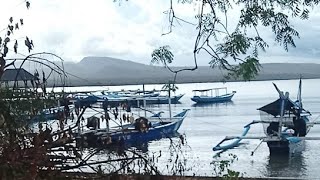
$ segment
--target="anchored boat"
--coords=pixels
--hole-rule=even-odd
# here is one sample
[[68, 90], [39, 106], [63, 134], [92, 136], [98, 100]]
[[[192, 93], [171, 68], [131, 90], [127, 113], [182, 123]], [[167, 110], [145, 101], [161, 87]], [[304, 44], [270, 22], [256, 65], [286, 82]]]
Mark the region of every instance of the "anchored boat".
[[74, 94], [76, 95], [70, 97], [73, 101], [82, 100], [82, 99], [93, 100], [92, 103], [96, 103], [96, 100], [100, 102], [107, 100], [110, 105], [115, 106], [119, 104], [120, 103], [127, 103], [129, 102], [134, 105], [139, 104], [141, 104], [140, 105], [144, 103], [144, 101], [148, 104], [169, 104], [169, 98], [171, 104], [178, 104], [180, 100], [184, 95], [185, 94], [181, 94], [172, 96], [156, 94], [152, 94], [150, 93], [141, 95], [139, 94], [129, 95], [131, 96], [118, 93], [109, 93], [103, 92], [105, 93], [99, 93], [97, 92], [94, 94], [85, 95], [81, 94]]
[[[197, 90], [193, 90], [194, 94], [194, 96], [190, 99], [193, 101], [197, 103], [214, 103], [230, 101], [236, 92], [236, 91], [231, 92], [233, 93], [229, 93], [228, 94], [226, 86], [221, 88], [216, 88]], [[225, 91], [225, 93], [221, 94], [220, 90], [221, 91]], [[200, 93], [200, 95], [197, 94]]]
[[79, 145], [79, 142], [82, 146], [93, 147], [107, 147], [113, 145], [121, 145], [119, 146], [128, 145], [136, 145], [147, 142], [153, 140], [164, 138], [172, 137], [177, 131], [180, 127], [184, 120], [187, 114], [188, 109], [186, 109], [181, 112], [175, 115], [171, 118], [164, 118], [164, 122], [161, 116], [150, 118], [140, 117], [135, 119], [133, 123], [128, 124], [111, 128], [107, 128], [99, 129], [94, 129], [85, 131], [79, 134], [77, 142]]
[[[246, 139], [260, 139], [261, 141], [257, 148], [255, 150], [259, 147], [262, 142], [266, 142], [269, 148], [270, 154], [288, 154], [297, 153], [303, 151], [305, 147], [305, 140], [320, 140], [320, 137], [306, 137], [311, 127], [316, 124], [319, 124], [320, 122], [310, 122], [309, 118], [311, 115], [311, 113], [303, 108], [301, 96], [301, 78], [299, 84], [299, 88], [297, 97], [297, 101], [290, 100], [288, 92], [284, 93], [278, 89], [278, 87], [274, 84], [273, 84], [275, 88], [279, 94], [279, 98], [275, 101], [268, 104], [258, 109], [260, 113], [261, 120], [256, 120], [244, 126], [244, 133], [240, 136], [228, 136], [219, 143], [212, 149], [215, 151], [224, 151], [236, 147], [240, 145], [241, 140]], [[263, 125], [265, 136], [257, 137], [251, 136], [247, 136], [252, 124], [262, 123]], [[252, 150], [252, 155], [254, 152]]]
[[[134, 117], [129, 104], [123, 103], [116, 107], [110, 106], [111, 101], [109, 99], [105, 99], [95, 96], [89, 96], [82, 99], [78, 99], [75, 103], [75, 107], [95, 108], [95, 110], [102, 118], [93, 116], [87, 119], [87, 129], [81, 130], [79, 126], [76, 136], [78, 146], [87, 147], [108, 147], [114, 145], [135, 145], [162, 138], [171, 137], [177, 132], [184, 120], [189, 109], [185, 109], [173, 116], [171, 116], [171, 104], [169, 99], [169, 117], [162, 117], [160, 112], [149, 117], [146, 114], [147, 110], [144, 110], [144, 115], [140, 117], [140, 113], [134, 115], [139, 117]], [[137, 102], [137, 106], [142, 105], [145, 107], [150, 97], [146, 97], [138, 99], [144, 102], [142, 103]], [[100, 128], [100, 124], [104, 121], [106, 123], [105, 128]], [[112, 127], [110, 126], [110, 122], [116, 123], [117, 125]], [[95, 104], [102, 104], [102, 106], [92, 106]]]

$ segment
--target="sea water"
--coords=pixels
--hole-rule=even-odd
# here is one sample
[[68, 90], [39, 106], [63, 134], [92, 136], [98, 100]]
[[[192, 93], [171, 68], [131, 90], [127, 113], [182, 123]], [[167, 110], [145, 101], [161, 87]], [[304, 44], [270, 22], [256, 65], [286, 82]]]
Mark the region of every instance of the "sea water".
[[[317, 171], [319, 163], [318, 157], [320, 156], [320, 141], [307, 141], [305, 150], [300, 154], [296, 154], [290, 157], [270, 157], [268, 148], [266, 143], [262, 143], [252, 155], [252, 151], [257, 147], [260, 142], [259, 140], [243, 140], [240, 146], [220, 154], [220, 158], [217, 158], [217, 152], [212, 151], [212, 147], [218, 143], [226, 136], [234, 136], [241, 135], [244, 126], [254, 120], [259, 120], [259, 112], [257, 108], [261, 107], [277, 99], [279, 96], [272, 83], [277, 84], [280, 90], [285, 92], [289, 92], [292, 100], [297, 99], [298, 86], [299, 80], [281, 80], [277, 81], [262, 81], [240, 82], [178, 84], [177, 94], [181, 93], [185, 94], [180, 101], [180, 104], [171, 105], [172, 114], [180, 112], [183, 109], [189, 108], [190, 112], [183, 123], [178, 132], [186, 137], [187, 145], [183, 146], [181, 152], [186, 159], [185, 166], [190, 169], [185, 170], [184, 175], [214, 176], [215, 174], [212, 162], [216, 160], [228, 159], [230, 154], [236, 155], [237, 159], [232, 163], [230, 168], [241, 173], [247, 177], [281, 177], [304, 178], [308, 179], [313, 178], [320, 178], [319, 174]], [[189, 99], [193, 96], [192, 89], [197, 89], [218, 88], [219, 87], [227, 87], [229, 92], [237, 91], [231, 102], [213, 104], [197, 105]], [[304, 108], [312, 113], [312, 119], [315, 121], [320, 113], [320, 96], [319, 92], [320, 84], [320, 79], [309, 79], [302, 81], [302, 97]], [[168, 138], [150, 142], [144, 150], [149, 154], [162, 152], [162, 159], [160, 163], [167, 164], [170, 157], [169, 146], [170, 144]], [[66, 88], [65, 91], [78, 91], [115, 90], [133, 90], [142, 89], [142, 85], [129, 85], [131, 86], [78, 87]], [[248, 135], [252, 136], [264, 136], [263, 129], [261, 124], [252, 125]], [[154, 112], [164, 111], [167, 115], [169, 110], [168, 105], [153, 105], [147, 108]], [[320, 125], [316, 125], [311, 130], [307, 136], [320, 137]], [[145, 90], [161, 89], [162, 85], [145, 85]], [[166, 165], [159, 169], [165, 173], [171, 174], [166, 168]]]

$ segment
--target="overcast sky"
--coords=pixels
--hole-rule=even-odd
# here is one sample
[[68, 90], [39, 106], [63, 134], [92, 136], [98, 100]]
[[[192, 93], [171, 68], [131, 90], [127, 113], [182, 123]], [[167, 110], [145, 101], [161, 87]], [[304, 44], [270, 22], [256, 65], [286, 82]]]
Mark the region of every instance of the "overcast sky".
[[[30, 0], [31, 6], [29, 10], [26, 10], [24, 0], [2, 0], [2, 7], [7, 6], [2, 9], [0, 21], [4, 29], [10, 16], [13, 16], [15, 20], [24, 17], [25, 26], [17, 33], [15, 33], [15, 37], [21, 39], [26, 34], [33, 39], [35, 46], [34, 52], [40, 52], [44, 51], [56, 53], [61, 56], [66, 60], [79, 62], [84, 56], [106, 56], [120, 58], [134, 61], [149, 64], [152, 51], [159, 46], [170, 45], [175, 55], [175, 65], [192, 65], [192, 52], [195, 38], [197, 32], [194, 26], [182, 23], [175, 26], [172, 33], [168, 35], [161, 36], [168, 31], [168, 22], [167, 15], [163, 13], [169, 6], [169, 0], [136, 0], [122, 1], [121, 4], [113, 2], [113, 0], [94, 0], [90, 1], [68, 0]], [[320, 62], [320, 45], [319, 41], [320, 33], [320, 8], [316, 8], [310, 15], [310, 19], [306, 21], [296, 20], [293, 22], [296, 28], [300, 33], [301, 39], [296, 41], [297, 46], [296, 50], [291, 48], [289, 53], [285, 52], [282, 47], [277, 46], [273, 41], [274, 37], [270, 31], [262, 29], [260, 33], [270, 44], [268, 51], [260, 57], [262, 62]], [[176, 15], [189, 21], [196, 23], [194, 16], [198, 9], [196, 5], [175, 5]], [[201, 56], [199, 60], [199, 65], [208, 65], [209, 57]], [[19, 47], [24, 48], [22, 40]], [[6, 16], [4, 16], [4, 8]]]

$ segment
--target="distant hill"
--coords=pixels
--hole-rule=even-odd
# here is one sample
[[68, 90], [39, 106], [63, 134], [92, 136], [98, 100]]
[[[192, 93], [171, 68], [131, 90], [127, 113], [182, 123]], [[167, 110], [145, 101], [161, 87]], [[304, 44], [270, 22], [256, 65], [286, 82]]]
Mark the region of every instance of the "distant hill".
[[[147, 65], [126, 60], [117, 59], [108, 57], [85, 57], [78, 63], [65, 63], [65, 71], [75, 76], [69, 75], [69, 81], [68, 85], [72, 86], [89, 85], [118, 85], [141, 84], [161, 84], [166, 83], [173, 78], [173, 74], [169, 72], [165, 67], [157, 66]], [[295, 79], [300, 77], [300, 73], [305, 78], [320, 78], [320, 64], [294, 63], [271, 63], [269, 64], [263, 64], [260, 72], [255, 80], [268, 80], [291, 79]], [[187, 71], [180, 73], [177, 78], [178, 83], [209, 82], [223, 81], [223, 75], [225, 72], [218, 69], [213, 69], [208, 66], [200, 66], [196, 71]], [[235, 82], [235, 79], [230, 80]]]
[[86, 57], [78, 63], [71, 63], [65, 64], [65, 70], [69, 73], [85, 79], [85, 81], [78, 78], [72, 77], [70, 76], [71, 85], [107, 85], [130, 84], [155, 83], [162, 83], [168, 79], [172, 77], [172, 75], [168, 73], [166, 69], [162, 67], [156, 66], [152, 66], [138, 63], [130, 61], [117, 59], [113, 58], [103, 57]]

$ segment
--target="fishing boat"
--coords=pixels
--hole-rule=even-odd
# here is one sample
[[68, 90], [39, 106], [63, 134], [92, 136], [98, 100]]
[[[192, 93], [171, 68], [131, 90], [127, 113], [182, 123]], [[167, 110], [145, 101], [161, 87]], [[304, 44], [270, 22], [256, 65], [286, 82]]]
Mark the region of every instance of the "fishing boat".
[[[107, 128], [98, 129], [96, 128], [88, 130], [78, 134], [77, 143], [82, 146], [93, 147], [107, 147], [113, 145], [134, 145], [158, 139], [170, 137], [175, 134], [180, 127], [184, 120], [187, 114], [188, 109], [184, 109], [183, 111], [175, 115], [171, 118], [164, 118], [165, 120], [163, 122], [163, 117], [159, 116], [151, 118], [152, 120], [144, 117], [140, 117], [136, 119], [132, 123], [111, 128], [108, 127], [109, 125], [106, 126]], [[167, 119], [171, 119], [170, 121]]]
[[110, 97], [129, 97], [133, 98], [142, 97], [155, 97], [160, 95], [160, 92], [156, 90], [146, 91], [145, 89], [144, 91], [138, 90], [130, 90], [124, 91], [126, 90], [123, 90], [119, 91], [98, 91], [91, 94], [98, 95], [106, 95]]
[[[262, 144], [260, 143], [266, 142], [268, 146], [270, 154], [292, 154], [302, 152], [305, 148], [305, 140], [320, 140], [320, 137], [307, 137], [308, 132], [313, 125], [320, 123], [316, 121], [311, 122], [310, 120], [311, 113], [303, 108], [301, 96], [301, 80], [300, 78], [298, 93], [296, 101], [290, 100], [288, 92], [284, 93], [280, 91], [276, 84], [273, 84], [279, 95], [278, 99], [258, 109], [260, 112], [260, 120], [255, 120], [248, 124], [244, 126], [244, 131], [241, 136], [227, 136], [212, 149], [215, 151], [225, 151], [236, 147], [240, 145], [241, 140], [246, 139], [257, 139], [261, 140], [259, 144], [252, 153]], [[256, 137], [254, 136], [246, 136], [249, 132], [251, 125], [260, 123], [264, 124], [263, 125], [265, 136]]]
[[30, 120], [30, 122], [37, 122], [41, 121], [56, 120], [60, 118], [58, 117], [65, 113], [66, 109], [68, 109], [68, 111], [70, 111], [72, 107], [70, 106], [67, 107], [69, 108], [65, 108], [68, 106], [61, 106], [57, 107], [54, 107], [41, 110], [43, 111], [37, 115], [33, 116]]
[[169, 99], [170, 99], [170, 103], [174, 104], [178, 104], [180, 100], [184, 95], [185, 94], [180, 94], [178, 95], [170, 96], [170, 98], [169, 97], [168, 95], [159, 95], [155, 97], [150, 97], [152, 96], [148, 97], [140, 98], [136, 98], [137, 101], [143, 102], [144, 98], [145, 99], [147, 104], [169, 104]]
[[110, 93], [100, 94], [95, 93], [95, 94], [76, 96], [72, 96], [74, 97], [70, 98], [72, 102], [74, 102], [85, 99], [87, 101], [88, 101], [92, 100], [92, 104], [97, 102], [103, 102], [107, 100], [110, 105], [114, 107], [122, 103], [126, 103], [130, 102], [131, 105], [141, 105], [145, 102], [147, 104], [169, 104], [169, 98], [171, 104], [178, 104], [180, 100], [184, 95], [185, 94], [173, 95], [175, 96], [161, 95], [156, 95], [152, 94], [146, 95], [125, 96], [114, 93]]
[[[229, 93], [228, 94], [226, 86], [221, 88], [202, 89], [200, 90], [193, 90], [194, 94], [194, 96], [190, 99], [193, 101], [197, 103], [215, 103], [231, 101], [232, 98], [236, 92], [236, 91], [231, 92], [233, 93]], [[225, 91], [225, 93], [221, 94], [220, 95], [220, 91]], [[197, 94], [200, 93], [200, 95]]]
[[[185, 109], [179, 113], [171, 117], [171, 104], [169, 100], [169, 118], [162, 117], [161, 112], [151, 116], [147, 116], [147, 110], [144, 109], [144, 115], [140, 115], [140, 109], [139, 105], [143, 105], [144, 108], [147, 101], [151, 97], [138, 98], [144, 102], [138, 105], [137, 103], [139, 112], [134, 114], [129, 105], [129, 100], [125, 103], [121, 103], [119, 107], [114, 107], [110, 106], [110, 101], [108, 98], [104, 99], [98, 96], [89, 96], [89, 97], [79, 100], [79, 98], [75, 106], [78, 107], [94, 108], [93, 104], [102, 104], [102, 107], [94, 107], [97, 109], [94, 111], [101, 115], [101, 122], [99, 117], [94, 116], [87, 118], [87, 129], [84, 130], [78, 126], [78, 130], [76, 134], [77, 144], [78, 146], [87, 147], [108, 147], [114, 145], [133, 145], [149, 141], [171, 136], [177, 133], [187, 114], [188, 109]], [[104, 128], [100, 128], [100, 124], [104, 121], [106, 124]], [[117, 125], [112, 127], [110, 123], [116, 124]], [[100, 113], [98, 109], [102, 110]]]

